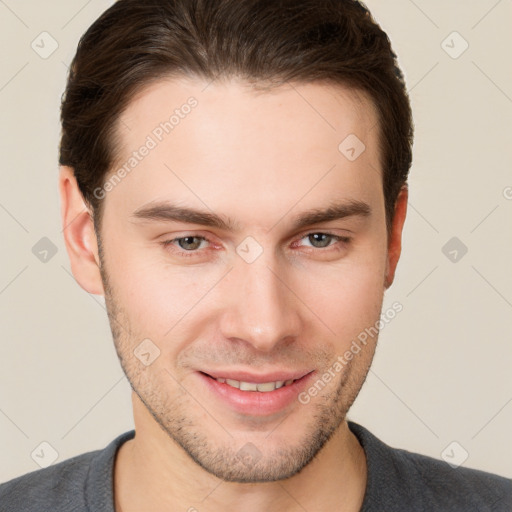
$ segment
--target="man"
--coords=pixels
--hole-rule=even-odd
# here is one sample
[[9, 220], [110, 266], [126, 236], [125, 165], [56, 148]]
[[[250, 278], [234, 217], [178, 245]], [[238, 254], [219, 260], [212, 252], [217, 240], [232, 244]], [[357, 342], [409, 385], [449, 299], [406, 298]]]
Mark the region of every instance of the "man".
[[407, 202], [407, 176], [411, 162], [412, 122], [407, 94], [388, 39], [361, 4], [348, 0], [297, 0], [267, 2], [259, 0], [119, 0], [96, 21], [80, 42], [63, 99], [60, 189], [65, 240], [75, 278], [87, 292], [104, 295], [116, 349], [132, 389], [135, 430], [121, 435], [103, 450], [87, 453], [0, 485], [0, 509], [12, 511], [269, 511], [335, 511], [512, 510], [512, 481], [473, 469], [453, 469], [444, 462], [388, 447], [360, 425], [346, 421], [346, 415], [363, 384], [373, 358], [377, 336], [365, 338], [359, 335], [379, 323], [384, 292], [392, 284], [399, 256]]

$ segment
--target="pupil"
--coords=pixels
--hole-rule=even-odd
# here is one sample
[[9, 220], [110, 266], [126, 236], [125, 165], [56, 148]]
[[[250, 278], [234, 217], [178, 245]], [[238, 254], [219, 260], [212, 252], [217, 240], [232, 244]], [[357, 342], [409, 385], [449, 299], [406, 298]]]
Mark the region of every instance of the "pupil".
[[[197, 242], [195, 245], [193, 241], [196, 237], [188, 236], [190, 237], [185, 237], [181, 239], [180, 244], [183, 247], [182, 248], [187, 249], [185, 248], [191, 249], [191, 247], [185, 247], [184, 248], [183, 245], [187, 246], [192, 245], [197, 246]], [[196, 247], [192, 247], [193, 248], [198, 248]]]
[[323, 244], [321, 240], [318, 240], [319, 237], [325, 237], [323, 242], [328, 241], [328, 237], [331, 236], [326, 234], [321, 233], [317, 233], [309, 236], [312, 237], [313, 237], [314, 242], [311, 243], [313, 244], [314, 246], [316, 242], [320, 242], [320, 246], [323, 247], [327, 246], [326, 245], [324, 242]]

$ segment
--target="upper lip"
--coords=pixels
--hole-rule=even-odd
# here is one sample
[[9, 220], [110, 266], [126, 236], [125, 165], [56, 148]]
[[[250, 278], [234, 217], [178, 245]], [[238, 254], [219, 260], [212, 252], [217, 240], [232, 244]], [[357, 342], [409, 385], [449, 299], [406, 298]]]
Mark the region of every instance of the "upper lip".
[[312, 372], [312, 370], [285, 370], [269, 372], [264, 374], [256, 374], [244, 371], [230, 370], [202, 370], [200, 371], [216, 379], [220, 378], [252, 383], [263, 383], [280, 381], [297, 380]]

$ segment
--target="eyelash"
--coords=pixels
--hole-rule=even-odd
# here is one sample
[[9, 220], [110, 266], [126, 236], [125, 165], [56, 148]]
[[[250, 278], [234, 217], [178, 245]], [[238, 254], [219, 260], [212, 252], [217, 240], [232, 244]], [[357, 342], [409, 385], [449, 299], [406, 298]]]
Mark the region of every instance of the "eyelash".
[[[344, 245], [348, 245], [351, 241], [351, 237], [336, 235], [333, 233], [321, 231], [312, 231], [302, 236], [299, 241], [312, 235], [326, 235], [332, 238], [336, 242], [342, 242]], [[187, 235], [185, 236], [179, 237], [169, 240], [162, 241], [161, 244], [166, 250], [173, 245], [173, 243], [186, 238], [196, 238], [207, 242], [211, 241], [206, 237], [198, 235]], [[172, 252], [182, 257], [193, 257], [199, 253], [199, 249], [188, 251], [181, 249], [172, 249]], [[320, 252], [327, 252], [331, 248], [335, 246], [335, 243], [323, 248], [319, 248], [311, 247], [311, 249]]]

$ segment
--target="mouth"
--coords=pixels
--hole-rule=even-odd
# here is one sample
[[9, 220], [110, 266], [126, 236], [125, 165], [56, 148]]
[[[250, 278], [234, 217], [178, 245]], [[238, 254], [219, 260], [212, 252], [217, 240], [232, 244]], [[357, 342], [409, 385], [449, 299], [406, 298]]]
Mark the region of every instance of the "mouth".
[[260, 382], [237, 380], [232, 378], [222, 377], [214, 377], [204, 372], [200, 372], [222, 384], [225, 384], [241, 391], [255, 391], [264, 393], [273, 391], [282, 387], [289, 386], [304, 376], [296, 378], [291, 378], [284, 380], [273, 380], [263, 381], [263, 378]]
[[247, 416], [270, 416], [288, 409], [295, 403], [299, 406], [298, 397], [300, 392], [304, 390], [315, 373], [315, 369], [306, 371], [282, 372], [276, 372], [263, 375], [257, 375], [244, 372], [225, 371], [213, 372], [197, 371], [196, 373], [205, 386], [205, 394], [215, 402], [234, 411]]

